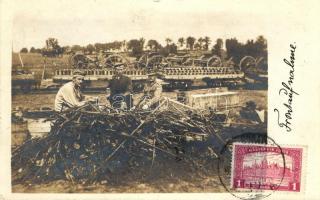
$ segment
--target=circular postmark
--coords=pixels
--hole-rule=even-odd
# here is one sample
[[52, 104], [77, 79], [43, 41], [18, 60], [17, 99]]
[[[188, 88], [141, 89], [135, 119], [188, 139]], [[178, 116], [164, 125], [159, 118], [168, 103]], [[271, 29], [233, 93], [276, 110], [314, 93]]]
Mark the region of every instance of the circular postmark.
[[227, 192], [240, 199], [262, 199], [269, 196], [280, 187], [284, 180], [286, 171], [286, 167], [285, 156], [281, 147], [271, 138], [265, 133], [255, 133], [249, 132], [230, 138], [219, 152], [217, 169], [220, 182]]

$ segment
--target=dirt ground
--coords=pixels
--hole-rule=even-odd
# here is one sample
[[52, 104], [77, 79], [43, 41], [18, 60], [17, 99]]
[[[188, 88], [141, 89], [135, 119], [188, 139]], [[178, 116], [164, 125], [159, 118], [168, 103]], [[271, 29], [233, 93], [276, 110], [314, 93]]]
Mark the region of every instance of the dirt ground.
[[[12, 98], [12, 109], [14, 109], [18, 107], [22, 108], [23, 110], [30, 109], [39, 109], [42, 107], [48, 107], [53, 109], [54, 105], [55, 93], [52, 93], [48, 94], [21, 94], [13, 95]], [[265, 90], [237, 90], [235, 91], [239, 93], [240, 101], [240, 105], [244, 106], [246, 101], [255, 101], [258, 109], [267, 109], [267, 91]], [[91, 93], [86, 95], [94, 96], [98, 96], [101, 103], [106, 103], [106, 98], [104, 94], [102, 93], [98, 93], [94, 94]], [[163, 95], [171, 98], [175, 98], [176, 96], [177, 95], [173, 92], [167, 92]], [[138, 95], [136, 95], [136, 98], [138, 98]]]
[[125, 185], [118, 186], [110, 185], [107, 183], [101, 183], [88, 185], [76, 184], [72, 184], [71, 182], [59, 180], [44, 184], [28, 185], [23, 185], [19, 184], [12, 187], [12, 192], [27, 193], [124, 193], [122, 192], [131, 193], [158, 193], [193, 192], [225, 192], [225, 190], [219, 181], [218, 175], [211, 177], [206, 177], [200, 180], [193, 180], [185, 181], [187, 180], [176, 179], [172, 178], [172, 180], [159, 180], [151, 182], [136, 182]]
[[39, 184], [34, 182], [26, 181], [23, 184], [19, 183], [14, 183], [12, 186], [12, 192], [17, 193], [87, 193], [155, 193], [168, 193], [195, 192], [199, 193], [208, 192], [226, 192], [219, 180], [217, 169], [218, 159], [212, 159], [209, 165], [206, 165], [206, 172], [203, 170], [191, 167], [182, 162], [172, 160], [168, 162], [163, 163], [160, 161], [155, 160], [155, 165], [151, 169], [151, 166], [137, 172], [134, 175], [130, 172], [113, 177], [112, 182], [108, 182], [105, 178], [98, 182], [87, 184], [79, 182], [73, 183], [71, 181], [57, 180]]

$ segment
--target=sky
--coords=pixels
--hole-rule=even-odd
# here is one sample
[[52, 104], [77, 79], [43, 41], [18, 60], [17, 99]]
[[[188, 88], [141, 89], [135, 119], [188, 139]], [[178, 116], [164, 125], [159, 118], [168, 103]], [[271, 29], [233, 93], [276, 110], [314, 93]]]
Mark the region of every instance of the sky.
[[78, 44], [83, 46], [89, 44], [111, 42], [116, 40], [120, 41], [140, 38], [151, 39], [155, 39], [165, 45], [165, 38], [171, 38], [173, 42], [177, 42], [178, 38], [192, 36], [196, 38], [208, 36], [214, 41], [218, 38], [226, 39], [236, 37], [239, 41], [244, 42], [249, 39], [255, 39], [260, 35], [264, 35], [267, 30], [265, 13], [261, 12], [262, 8], [258, 8], [259, 12], [252, 8], [242, 7], [240, 1], [235, 1], [231, 4], [217, 5], [215, 1], [204, 0], [200, 1], [182, 0], [133, 0], [113, 1], [109, 0], [103, 1], [98, 0], [76, 1], [49, 0], [45, 1], [24, 1], [16, 0], [13, 6], [12, 22], [13, 28], [12, 27], [13, 50], [17, 51], [24, 47], [30, 48], [31, 47], [42, 48], [45, 44], [45, 40], [50, 37], [57, 38], [61, 46], [72, 45]]

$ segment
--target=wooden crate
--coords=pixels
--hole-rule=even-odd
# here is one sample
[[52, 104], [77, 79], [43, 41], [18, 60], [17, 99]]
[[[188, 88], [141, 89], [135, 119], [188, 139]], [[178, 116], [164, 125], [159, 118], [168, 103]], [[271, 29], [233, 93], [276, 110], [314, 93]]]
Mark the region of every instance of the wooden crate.
[[222, 110], [226, 110], [232, 107], [238, 106], [239, 104], [239, 96], [237, 92], [223, 91], [220, 91], [216, 92], [212, 92], [193, 94], [186, 95], [186, 104], [192, 107], [199, 109], [205, 109]]

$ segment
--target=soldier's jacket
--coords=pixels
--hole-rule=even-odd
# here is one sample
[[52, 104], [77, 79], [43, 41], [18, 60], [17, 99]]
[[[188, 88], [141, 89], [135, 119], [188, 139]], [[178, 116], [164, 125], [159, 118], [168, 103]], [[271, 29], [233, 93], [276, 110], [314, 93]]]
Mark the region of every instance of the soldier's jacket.
[[124, 75], [116, 75], [110, 80], [109, 87], [111, 92], [111, 96], [116, 95], [118, 95], [123, 94], [127, 92], [131, 93], [132, 91], [132, 82], [130, 78]]
[[84, 96], [80, 90], [80, 88], [76, 87], [74, 83], [71, 81], [67, 83], [60, 88], [55, 98], [55, 111], [60, 112], [69, 108], [71, 108], [76, 106], [80, 106], [84, 104], [85, 103], [84, 101], [85, 97]]
[[149, 98], [148, 102], [152, 105], [153, 104], [160, 100], [160, 99], [162, 95], [162, 80], [158, 79], [155, 80], [157, 81], [147, 84], [144, 88], [144, 92]]

